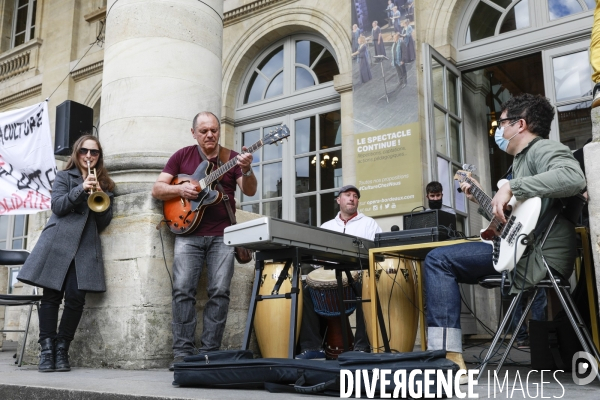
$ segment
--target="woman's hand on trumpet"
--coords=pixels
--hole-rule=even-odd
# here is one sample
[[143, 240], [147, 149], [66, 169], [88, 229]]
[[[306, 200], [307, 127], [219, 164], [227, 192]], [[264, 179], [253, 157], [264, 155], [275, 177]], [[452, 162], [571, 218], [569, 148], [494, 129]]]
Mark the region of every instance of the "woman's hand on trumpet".
[[89, 193], [96, 187], [95, 190], [97, 191], [101, 191], [100, 187], [98, 186], [97, 188], [96, 185], [97, 185], [97, 181], [95, 175], [89, 173], [83, 183], [83, 190]]

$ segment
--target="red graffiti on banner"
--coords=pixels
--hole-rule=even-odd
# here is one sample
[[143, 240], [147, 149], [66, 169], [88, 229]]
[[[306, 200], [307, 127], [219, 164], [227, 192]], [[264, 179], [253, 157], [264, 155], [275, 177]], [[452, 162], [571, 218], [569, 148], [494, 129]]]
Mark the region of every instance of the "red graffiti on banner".
[[9, 212], [17, 210], [46, 210], [50, 209], [50, 198], [41, 194], [33, 190], [29, 190], [25, 196], [23, 197], [22, 193], [14, 193], [9, 197], [0, 200], [0, 215], [9, 213]]

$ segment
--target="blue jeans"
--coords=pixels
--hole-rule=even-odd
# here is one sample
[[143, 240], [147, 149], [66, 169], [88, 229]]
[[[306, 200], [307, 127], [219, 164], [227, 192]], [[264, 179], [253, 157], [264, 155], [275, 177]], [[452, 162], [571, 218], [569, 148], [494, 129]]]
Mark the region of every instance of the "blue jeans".
[[194, 336], [197, 323], [195, 307], [197, 288], [203, 267], [206, 261], [208, 282], [207, 286], [208, 300], [204, 308], [202, 333], [200, 351], [214, 351], [220, 348], [225, 327], [230, 299], [230, 285], [234, 269], [234, 248], [227, 246], [223, 243], [223, 237], [207, 236], [176, 236], [174, 249], [172, 307], [173, 352], [175, 357], [195, 354]]
[[461, 301], [459, 283], [477, 284], [481, 277], [499, 274], [493, 267], [492, 256], [492, 245], [480, 242], [473, 242], [437, 248], [431, 251], [424, 260], [424, 284], [426, 296], [426, 317], [428, 328], [428, 350], [435, 350], [443, 349], [454, 352], [462, 352], [462, 338], [460, 322]]

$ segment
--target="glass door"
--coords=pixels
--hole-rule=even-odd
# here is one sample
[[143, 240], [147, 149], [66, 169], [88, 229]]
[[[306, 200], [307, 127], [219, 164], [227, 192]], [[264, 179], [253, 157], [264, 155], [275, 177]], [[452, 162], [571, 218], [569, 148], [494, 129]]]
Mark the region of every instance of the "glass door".
[[[468, 211], [465, 194], [456, 191], [458, 184], [453, 178], [457, 170], [461, 169], [465, 159], [465, 142], [462, 113], [463, 104], [462, 99], [462, 79], [461, 72], [451, 63], [425, 42], [423, 46], [423, 53], [425, 84], [426, 123], [428, 148], [429, 180], [435, 180], [441, 182], [443, 189], [443, 204], [455, 209], [457, 220], [457, 230], [469, 235], [469, 227], [467, 221]], [[461, 328], [463, 334], [477, 334], [476, 320], [470, 311], [475, 309], [475, 302], [474, 285], [461, 285], [464, 302], [461, 306]]]
[[424, 44], [426, 94], [428, 142], [429, 180], [439, 181], [443, 188], [443, 204], [455, 209], [457, 218], [457, 230], [468, 234], [468, 224], [466, 224], [467, 210], [465, 195], [456, 191], [458, 184], [453, 178], [455, 174], [465, 162], [465, 150], [462, 111], [462, 81], [461, 72], [451, 63], [429, 45]]

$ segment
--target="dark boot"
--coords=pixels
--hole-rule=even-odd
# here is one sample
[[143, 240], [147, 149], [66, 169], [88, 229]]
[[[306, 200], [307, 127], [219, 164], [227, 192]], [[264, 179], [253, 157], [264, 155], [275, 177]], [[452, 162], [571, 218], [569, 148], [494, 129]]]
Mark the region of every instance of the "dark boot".
[[38, 368], [39, 372], [55, 372], [55, 350], [54, 339], [48, 338], [39, 342], [41, 349], [40, 356], [40, 360]]
[[56, 339], [56, 358], [55, 367], [57, 372], [63, 372], [70, 371], [71, 369], [69, 362], [68, 349], [69, 351], [70, 341], [63, 339]]

